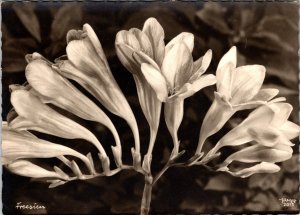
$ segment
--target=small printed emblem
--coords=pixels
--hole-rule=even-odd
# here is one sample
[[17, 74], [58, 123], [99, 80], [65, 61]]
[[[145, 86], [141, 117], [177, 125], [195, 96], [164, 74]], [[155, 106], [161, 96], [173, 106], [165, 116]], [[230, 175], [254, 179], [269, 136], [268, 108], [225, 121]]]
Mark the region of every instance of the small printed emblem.
[[294, 207], [297, 201], [296, 199], [284, 198], [280, 198], [279, 200], [282, 204], [284, 207]]

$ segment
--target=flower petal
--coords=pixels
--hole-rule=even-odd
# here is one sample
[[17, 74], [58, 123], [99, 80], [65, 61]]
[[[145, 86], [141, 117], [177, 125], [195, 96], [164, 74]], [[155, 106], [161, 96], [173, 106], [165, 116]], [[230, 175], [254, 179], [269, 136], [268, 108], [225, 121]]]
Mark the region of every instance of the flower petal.
[[212, 52], [213, 51], [209, 50], [205, 53], [205, 55], [201, 57], [196, 61], [194, 63], [193, 71], [193, 75], [191, 76], [190, 81], [192, 81], [199, 78], [207, 69], [209, 67], [212, 57]]
[[162, 72], [166, 78], [170, 88], [170, 91], [173, 91], [176, 86], [180, 87], [184, 83], [188, 81], [191, 75], [193, 66], [192, 56], [188, 48], [185, 44], [186, 43], [176, 43], [166, 54], [166, 55], [163, 61], [162, 68]]
[[248, 130], [248, 133], [252, 138], [254, 140], [260, 144], [264, 145], [262, 146], [272, 147], [277, 144], [280, 139], [280, 135], [281, 135], [279, 131], [270, 127], [257, 127], [253, 128], [249, 128]]
[[269, 105], [269, 106], [274, 109], [276, 115], [273, 119], [271, 124], [275, 127], [280, 128], [288, 119], [293, 109], [293, 106], [288, 103], [273, 103]]
[[144, 75], [145, 78], [150, 85], [156, 93], [157, 94], [157, 98], [161, 101], [165, 101], [168, 95], [167, 84], [164, 77], [163, 76], [160, 72], [161, 71], [156, 70], [153, 66], [149, 64], [143, 63], [141, 66], [141, 70]]
[[151, 58], [153, 58], [153, 52], [152, 45], [147, 35], [142, 31], [136, 28], [131, 28], [129, 31], [129, 33], [133, 35], [139, 42], [141, 48], [138, 50], [135, 51], [141, 51], [147, 55]]
[[175, 97], [180, 97], [178, 98], [184, 99], [191, 96], [203, 88], [214, 84], [216, 83], [216, 78], [214, 75], [210, 74], [211, 75], [204, 75], [199, 78], [192, 83], [187, 83], [183, 85], [175, 95]]
[[190, 53], [192, 53], [194, 46], [194, 35], [191, 33], [185, 32], [183, 32], [181, 33], [175, 37], [166, 45], [165, 50], [165, 55], [169, 54], [168, 53], [172, 48], [175, 44], [182, 43], [182, 42], [185, 43], [188, 48]]
[[261, 87], [265, 77], [265, 67], [258, 65], [246, 65], [248, 66], [243, 66], [236, 68], [235, 72], [235, 76], [232, 87], [231, 92], [231, 96], [232, 98], [231, 103], [234, 104], [238, 104], [246, 102], [252, 99], [259, 91]]
[[299, 125], [295, 124], [295, 123], [288, 121], [286, 121], [280, 128], [280, 130], [284, 135], [285, 136], [290, 140], [295, 138], [299, 136], [300, 132], [300, 128]]
[[163, 28], [162, 27], [156, 19], [151, 17], [152, 18], [148, 18], [144, 24], [143, 28], [143, 32], [147, 35], [151, 43], [153, 52], [153, 58], [156, 63], [160, 66], [162, 65], [162, 63], [164, 56], [165, 48], [164, 37], [165, 37]]
[[217, 91], [223, 95], [228, 99], [231, 97], [231, 88], [234, 77], [234, 72], [236, 67], [237, 61], [237, 51], [235, 46], [233, 46], [221, 59], [219, 63], [216, 71], [217, 83]]
[[251, 99], [254, 101], [268, 101], [275, 97], [279, 92], [279, 90], [277, 89], [271, 88], [267, 88], [269, 89], [263, 89], [259, 90], [259, 92]]

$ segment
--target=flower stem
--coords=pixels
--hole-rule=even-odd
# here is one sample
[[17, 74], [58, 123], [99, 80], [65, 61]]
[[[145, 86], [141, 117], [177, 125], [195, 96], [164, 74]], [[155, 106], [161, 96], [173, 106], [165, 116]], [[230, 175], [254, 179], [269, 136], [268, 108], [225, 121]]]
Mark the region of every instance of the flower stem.
[[152, 189], [153, 183], [152, 185], [153, 179], [151, 175], [146, 175], [145, 178], [145, 184], [143, 194], [141, 205], [141, 208], [140, 215], [148, 215], [150, 208], [151, 199]]

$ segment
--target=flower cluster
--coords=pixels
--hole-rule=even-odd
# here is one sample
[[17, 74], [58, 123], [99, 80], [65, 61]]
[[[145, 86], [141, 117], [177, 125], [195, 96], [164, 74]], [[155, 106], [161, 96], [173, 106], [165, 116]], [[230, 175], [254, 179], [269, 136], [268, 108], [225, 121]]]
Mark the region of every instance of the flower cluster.
[[[150, 129], [150, 138], [147, 153], [141, 158], [139, 133], [135, 116], [117, 83], [110, 69], [101, 44], [91, 26], [85, 24], [82, 30], [70, 30], [67, 35], [66, 55], [52, 62], [37, 53], [25, 56], [28, 63], [25, 72], [27, 83], [23, 85], [11, 85], [11, 102], [13, 107], [8, 116], [7, 122], [3, 122], [3, 149], [2, 160], [9, 170], [17, 174], [35, 178], [50, 178], [51, 188], [60, 185], [70, 180], [91, 178], [103, 175], [112, 175], [125, 168], [131, 168], [151, 177], [151, 163], [153, 149], [159, 126], [162, 104], [164, 108], [164, 116], [167, 127], [173, 140], [173, 149], [170, 159], [173, 163], [180, 154], [180, 144], [177, 133], [184, 115], [184, 100], [205, 87], [216, 84], [215, 98], [202, 123], [199, 136], [199, 140], [195, 155], [186, 165], [206, 165], [220, 154], [226, 145], [238, 150], [225, 158], [217, 167], [217, 171], [225, 171], [235, 176], [247, 177], [255, 173], [272, 173], [281, 169], [275, 163], [289, 159], [293, 153], [291, 140], [300, 134], [300, 127], [288, 119], [293, 107], [282, 98], [273, 99], [278, 93], [278, 89], [261, 89], [266, 71], [262, 65], [250, 65], [237, 67], [237, 49], [233, 46], [220, 61], [215, 75], [205, 73], [209, 66], [213, 52], [209, 50], [197, 60], [193, 60], [194, 37], [191, 33], [183, 32], [165, 44], [163, 28], [155, 18], [149, 18], [145, 23], [142, 30], [135, 28], [118, 32], [115, 43], [116, 52], [122, 64], [133, 75], [141, 108], [148, 122]], [[133, 164], [129, 166], [122, 164], [122, 145], [117, 131], [113, 123], [106, 113], [89, 98], [76, 88], [72, 82], [76, 82], [98, 100], [110, 112], [124, 119], [132, 130], [135, 142], [132, 150]], [[94, 121], [107, 127], [111, 132], [115, 141], [112, 151], [117, 168], [111, 171], [110, 159], [98, 138], [89, 130], [56, 110], [53, 105], [85, 120]], [[36, 131], [67, 139], [83, 139], [94, 145], [97, 149], [102, 168], [100, 173], [95, 167], [91, 153], [84, 155], [66, 146], [40, 139], [29, 131]], [[243, 122], [224, 135], [207, 153], [202, 149], [208, 137], [218, 132], [235, 113], [246, 109], [254, 109]], [[49, 171], [27, 160], [29, 158], [58, 158], [73, 171], [74, 176], [70, 176], [55, 166], [53, 171]], [[74, 157], [84, 162], [90, 174], [84, 174], [77, 163], [64, 156]], [[231, 163], [239, 162], [239, 169], [233, 168]]]

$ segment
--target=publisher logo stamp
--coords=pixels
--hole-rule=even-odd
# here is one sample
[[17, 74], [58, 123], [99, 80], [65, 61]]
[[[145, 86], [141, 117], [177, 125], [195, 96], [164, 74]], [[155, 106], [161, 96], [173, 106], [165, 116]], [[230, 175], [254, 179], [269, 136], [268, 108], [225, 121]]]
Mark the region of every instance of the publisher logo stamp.
[[284, 198], [280, 198], [279, 200], [284, 207], [294, 207], [297, 201], [296, 199]]

